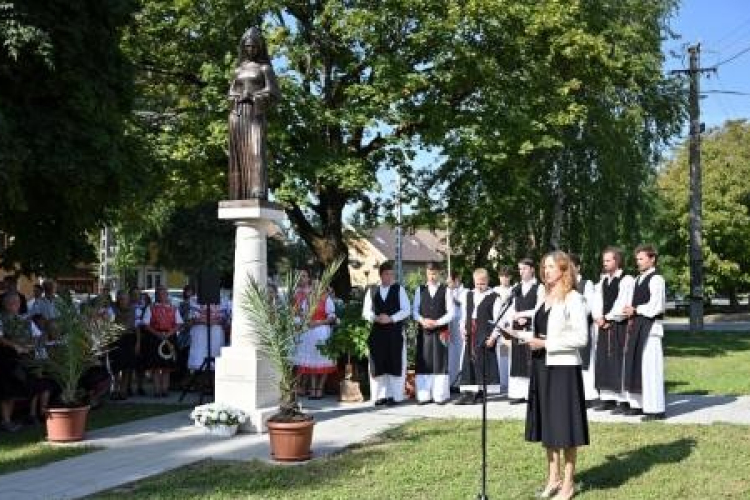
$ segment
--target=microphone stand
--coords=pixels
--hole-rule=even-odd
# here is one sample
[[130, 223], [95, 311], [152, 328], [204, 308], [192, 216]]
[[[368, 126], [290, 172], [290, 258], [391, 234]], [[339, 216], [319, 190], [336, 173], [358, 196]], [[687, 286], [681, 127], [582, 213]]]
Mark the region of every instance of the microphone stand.
[[482, 355], [482, 392], [483, 390], [482, 405], [481, 438], [482, 457], [481, 470], [481, 488], [480, 493], [476, 496], [477, 500], [490, 500], [486, 493], [486, 488], [487, 478], [486, 476], [487, 468], [487, 374], [486, 370], [487, 364], [487, 353], [488, 349], [486, 343], [493, 331], [496, 329], [497, 325], [513, 303], [513, 296], [515, 286], [511, 290], [510, 294], [503, 305], [503, 308], [495, 321], [491, 322], [492, 326], [487, 337], [485, 337], [482, 347], [483, 350]]

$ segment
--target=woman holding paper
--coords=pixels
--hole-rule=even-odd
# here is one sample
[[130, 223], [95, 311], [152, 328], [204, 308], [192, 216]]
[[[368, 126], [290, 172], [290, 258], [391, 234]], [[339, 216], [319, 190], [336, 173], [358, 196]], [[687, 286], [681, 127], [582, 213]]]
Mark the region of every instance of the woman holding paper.
[[579, 350], [586, 345], [588, 332], [585, 304], [582, 297], [575, 289], [575, 281], [569, 256], [560, 250], [546, 255], [542, 262], [542, 269], [546, 290], [545, 301], [535, 311], [534, 332], [512, 332], [528, 344], [532, 351], [532, 368], [528, 400], [525, 437], [527, 441], [541, 442], [546, 449], [548, 474], [546, 487], [538, 496], [542, 498], [571, 499], [575, 494], [574, 478], [577, 447], [589, 444], [589, 436]]

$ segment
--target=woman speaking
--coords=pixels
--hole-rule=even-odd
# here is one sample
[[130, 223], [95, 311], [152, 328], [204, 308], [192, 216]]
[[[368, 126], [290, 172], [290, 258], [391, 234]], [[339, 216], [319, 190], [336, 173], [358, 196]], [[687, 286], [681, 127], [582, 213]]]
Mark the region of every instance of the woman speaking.
[[565, 252], [556, 251], [546, 255], [542, 262], [542, 268], [546, 289], [546, 299], [535, 312], [534, 331], [526, 340], [532, 351], [532, 365], [527, 412], [525, 438], [531, 442], [541, 442], [546, 449], [548, 473], [547, 484], [538, 497], [543, 498], [571, 499], [575, 494], [574, 478], [577, 447], [590, 444], [579, 350], [585, 346], [588, 340], [588, 328], [585, 305], [582, 297], [575, 289], [575, 277], [572, 271], [570, 258]]

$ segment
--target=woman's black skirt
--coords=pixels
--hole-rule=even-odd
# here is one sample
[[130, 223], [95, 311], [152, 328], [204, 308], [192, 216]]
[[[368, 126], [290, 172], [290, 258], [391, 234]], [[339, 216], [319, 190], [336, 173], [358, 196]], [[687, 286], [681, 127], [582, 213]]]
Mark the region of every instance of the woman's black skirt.
[[116, 342], [115, 348], [108, 353], [109, 357], [111, 370], [115, 374], [123, 370], [135, 370], [138, 366], [138, 359], [135, 352], [135, 347], [137, 338], [135, 333], [128, 332], [120, 336]]
[[29, 379], [28, 373], [22, 363], [19, 355], [12, 348], [2, 345], [0, 348], [0, 400], [7, 400], [27, 397], [29, 393], [28, 385]]
[[535, 353], [532, 363], [527, 412], [525, 437], [527, 441], [538, 442], [549, 448], [570, 448], [589, 444], [589, 434], [581, 369], [581, 366], [546, 366], [544, 351]]
[[[176, 360], [172, 359], [165, 359], [159, 355], [159, 348], [163, 340], [149, 332], [145, 332], [142, 337], [141, 348], [145, 357], [145, 368], [150, 369], [173, 370], [177, 368]], [[169, 339], [173, 344], [176, 340], [174, 335]]]

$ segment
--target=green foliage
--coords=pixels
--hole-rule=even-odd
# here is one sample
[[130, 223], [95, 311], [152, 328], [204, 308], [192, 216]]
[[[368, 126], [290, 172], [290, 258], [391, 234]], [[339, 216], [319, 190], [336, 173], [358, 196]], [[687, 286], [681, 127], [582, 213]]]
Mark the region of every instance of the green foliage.
[[99, 364], [100, 359], [124, 331], [122, 326], [112, 322], [85, 308], [79, 313], [70, 296], [62, 295], [55, 302], [59, 316], [54, 322], [57, 344], [48, 349], [48, 355], [46, 359], [35, 360], [34, 364], [40, 367], [44, 373], [58, 384], [61, 389], [60, 399], [64, 406], [78, 406], [86, 403], [86, 396], [79, 384], [82, 377], [88, 369]]
[[48, 34], [39, 28], [25, 24], [22, 16], [16, 9], [12, 2], [0, 2], [0, 38], [3, 48], [14, 61], [18, 61], [23, 52], [27, 51], [31, 54], [45, 58], [48, 64], [52, 62], [48, 59], [51, 47]]
[[425, 172], [413, 193], [420, 201], [421, 220], [439, 226], [449, 214], [454, 251], [465, 254], [473, 266], [486, 265], [491, 248], [497, 249], [502, 259], [537, 256], [554, 247], [580, 252], [588, 264], [598, 270], [598, 253], [606, 244], [621, 243], [628, 246], [638, 241], [650, 208], [643, 192], [654, 172], [657, 157], [665, 142], [678, 130], [684, 107], [683, 83], [663, 77], [661, 42], [666, 33], [665, 24], [676, 4], [673, 0], [629, 0], [620, 2], [572, 1], [521, 2], [488, 0], [473, 3], [471, 8], [493, 13], [489, 19], [467, 21], [459, 50], [472, 54], [463, 84], [472, 89], [450, 114], [452, 130], [440, 150], [445, 161], [436, 170]]
[[362, 318], [362, 304], [358, 302], [351, 302], [346, 305], [341, 323], [335, 329], [325, 344], [319, 347], [320, 352], [331, 359], [338, 359], [345, 355], [349, 363], [351, 358], [360, 359], [367, 357], [369, 350], [367, 342], [370, 334], [370, 324]]
[[413, 297], [417, 289], [426, 282], [426, 277], [424, 269], [420, 269], [412, 271], [408, 273], [404, 276], [404, 281], [403, 285], [409, 295], [409, 296]]
[[81, 261], [93, 261], [93, 253], [86, 234], [107, 221], [109, 209], [117, 205], [142, 177], [141, 173], [146, 165], [138, 137], [128, 133], [127, 122], [133, 98], [131, 67], [119, 48], [122, 28], [130, 22], [134, 4], [131, 0], [100, 1], [96, 0], [27, 0], [14, 3], [12, 10], [0, 9], [0, 22], [6, 50], [0, 50], [0, 86], [3, 90], [0, 105], [0, 158], [3, 195], [0, 199], [0, 230], [13, 236], [12, 244], [0, 256], [0, 264], [7, 267], [19, 264], [23, 272], [38, 272], [50, 276], [71, 268]]
[[[296, 390], [300, 380], [294, 370], [293, 358], [300, 336], [308, 329], [315, 307], [309, 307], [302, 319], [296, 306], [294, 297], [300, 274], [289, 272], [283, 281], [280, 294], [275, 296], [264, 286], [251, 279], [246, 289], [241, 292], [241, 306], [250, 326], [249, 335], [276, 370], [280, 393], [280, 412], [272, 418], [279, 421], [304, 417], [297, 402]], [[325, 269], [308, 297], [308, 304], [317, 304], [328, 288], [333, 277], [343, 260], [339, 259]]]
[[[737, 292], [747, 290], [750, 283], [750, 253], [746, 244], [747, 236], [750, 232], [750, 187], [747, 182], [750, 172], [750, 124], [745, 121], [728, 121], [721, 127], [710, 131], [702, 137], [703, 233], [703, 255], [707, 293], [727, 293], [735, 300]], [[677, 149], [674, 158], [665, 165], [656, 182], [659, 205], [658, 217], [654, 229], [660, 249], [660, 267], [666, 269], [669, 286], [686, 293], [689, 288], [689, 261], [688, 256], [689, 234], [689, 180], [688, 141]]]
[[217, 202], [210, 202], [176, 210], [159, 233], [158, 262], [168, 269], [177, 269], [196, 274], [202, 268], [215, 269], [222, 272], [232, 271], [233, 261], [235, 226], [229, 221], [217, 220]]

